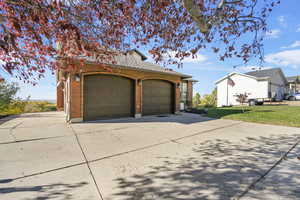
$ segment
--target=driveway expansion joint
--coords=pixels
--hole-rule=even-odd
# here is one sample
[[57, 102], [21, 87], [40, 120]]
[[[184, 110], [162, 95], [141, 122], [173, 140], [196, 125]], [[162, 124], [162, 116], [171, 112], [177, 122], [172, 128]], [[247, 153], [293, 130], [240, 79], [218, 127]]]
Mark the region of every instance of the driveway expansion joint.
[[[17, 140], [17, 139], [13, 133], [12, 134], [13, 129], [9, 129], [9, 134], [13, 139], [15, 143]], [[1, 143], [0, 142], [0, 144], [1, 144]]]
[[177, 141], [172, 139], [168, 141], [178, 144], [182, 145], [180, 144], [183, 144]]
[[44, 174], [57, 171], [66, 169], [74, 167], [79, 166], [86, 164], [86, 162], [81, 162], [79, 163], [74, 164], [70, 165], [69, 165], [62, 167], [48, 170], [35, 173], [26, 175], [13, 178], [6, 179], [11, 181], [8, 182], [13, 182], [13, 181], [22, 179], [31, 177]]
[[15, 143], [17, 140], [17, 139], [13, 133], [13, 130], [17, 128], [17, 127], [23, 123], [24, 122], [21, 122], [17, 124], [16, 125], [9, 128], [9, 134], [13, 139]]
[[10, 128], [12, 129], [12, 130], [16, 128], [22, 124], [24, 123], [22, 122], [19, 123], [14, 126]]
[[104, 200], [103, 197], [103, 195], [102, 195], [98, 184], [97, 183], [93, 173], [90, 167], [89, 162], [85, 154], [82, 146], [80, 142], [77, 134], [73, 128], [74, 127], [70, 127], [72, 131], [76, 138], [77, 143], [79, 146], [82, 154], [85, 160], [85, 164], [86, 164], [89, 170], [90, 174], [97, 189], [98, 194], [100, 198], [100, 200]]
[[220, 129], [232, 127], [243, 123], [244, 122], [238, 122], [240, 123], [236, 123], [228, 125], [215, 128], [202, 131], [194, 133], [194, 134], [184, 136], [177, 138], [171, 140], [176, 141], [188, 138], [199, 135], [211, 132], [216, 130], [220, 130]]
[[286, 159], [288, 154], [298, 145], [300, 144], [300, 138], [298, 138], [298, 140], [282, 155], [279, 160], [272, 165], [267, 171], [256, 180], [251, 183], [246, 189], [246, 190], [242, 192], [242, 193], [238, 195], [234, 198], [232, 199], [237, 200], [238, 200], [245, 196], [250, 190], [254, 189], [257, 184], [265, 179], [270, 172], [276, 167], [284, 160]]
[[47, 137], [37, 138], [27, 139], [19, 140], [14, 137], [15, 139], [15, 141], [10, 142], [6, 142], [0, 143], [0, 145], [10, 144], [17, 143], [30, 142], [42, 140], [52, 139], [66, 137], [74, 136], [72, 135], [67, 135], [63, 136], [59, 136]]

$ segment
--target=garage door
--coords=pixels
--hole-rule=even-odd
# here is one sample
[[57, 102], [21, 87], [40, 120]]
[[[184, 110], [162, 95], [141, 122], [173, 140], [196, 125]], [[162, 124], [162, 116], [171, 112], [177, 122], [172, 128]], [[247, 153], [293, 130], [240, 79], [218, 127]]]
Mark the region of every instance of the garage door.
[[161, 80], [146, 80], [142, 82], [142, 111], [143, 115], [149, 115], [162, 114], [173, 113], [173, 84], [169, 82]]
[[89, 75], [84, 77], [84, 120], [107, 119], [111, 118], [128, 117], [133, 116], [134, 101], [134, 82], [130, 79], [124, 77], [109, 75]]

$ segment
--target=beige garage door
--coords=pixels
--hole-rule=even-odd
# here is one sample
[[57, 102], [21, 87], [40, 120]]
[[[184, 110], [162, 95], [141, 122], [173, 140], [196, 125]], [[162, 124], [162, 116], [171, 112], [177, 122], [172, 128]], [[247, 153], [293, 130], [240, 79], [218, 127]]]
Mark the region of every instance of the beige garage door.
[[164, 114], [173, 113], [174, 103], [173, 98], [174, 100], [173, 84], [169, 82], [161, 80], [144, 80], [142, 83], [142, 111], [143, 115], [149, 115]]
[[84, 120], [88, 120], [105, 119], [113, 118], [128, 117], [133, 116], [134, 100], [134, 84], [133, 80], [123, 77], [111, 75], [89, 75], [84, 77], [84, 89], [83, 93], [84, 97]]

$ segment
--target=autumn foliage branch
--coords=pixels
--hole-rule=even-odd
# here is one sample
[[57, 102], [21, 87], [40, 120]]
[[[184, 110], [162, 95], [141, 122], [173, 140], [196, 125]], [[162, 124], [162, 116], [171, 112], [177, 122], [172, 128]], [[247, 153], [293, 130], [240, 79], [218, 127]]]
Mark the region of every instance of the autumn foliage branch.
[[[180, 64], [183, 59], [190, 56], [195, 57], [200, 50], [211, 48], [218, 55], [220, 60], [233, 57], [241, 58], [246, 64], [253, 56], [263, 60], [262, 38], [266, 29], [266, 19], [270, 11], [278, 4], [280, 0], [266, 0], [258, 2], [257, 0], [164, 0], [160, 1], [154, 0], [75, 0], [0, 0], [0, 69], [25, 81], [31, 82], [42, 77], [47, 69], [54, 70], [59, 67], [55, 61], [58, 56], [72, 56], [98, 54], [99, 61], [111, 57], [111, 50], [119, 50], [123, 51], [144, 46], [149, 47], [149, 52], [157, 62], [165, 62], [165, 64]], [[239, 39], [246, 35], [247, 41]], [[171, 52], [175, 52], [175, 59], [171, 56]]]

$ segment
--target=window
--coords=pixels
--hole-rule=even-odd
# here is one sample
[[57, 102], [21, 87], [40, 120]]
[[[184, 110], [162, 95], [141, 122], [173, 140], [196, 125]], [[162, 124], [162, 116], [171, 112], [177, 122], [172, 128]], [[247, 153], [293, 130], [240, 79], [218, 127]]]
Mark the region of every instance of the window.
[[185, 103], [187, 103], [187, 101], [188, 93], [187, 95], [188, 91], [187, 82], [182, 82], [180, 87], [181, 95], [181, 101]]

